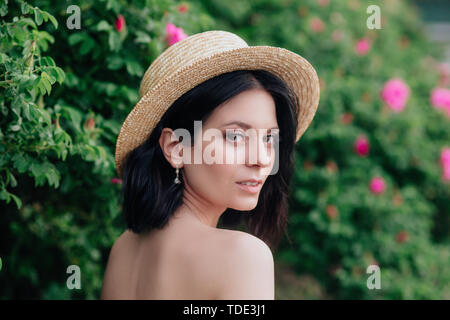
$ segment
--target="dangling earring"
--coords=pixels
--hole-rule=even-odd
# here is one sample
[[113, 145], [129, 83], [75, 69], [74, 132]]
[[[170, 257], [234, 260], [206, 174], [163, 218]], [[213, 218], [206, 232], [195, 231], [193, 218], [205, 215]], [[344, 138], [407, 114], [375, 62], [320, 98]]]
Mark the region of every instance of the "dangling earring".
[[174, 179], [174, 183], [176, 184], [180, 184], [181, 182], [179, 179], [179, 169], [180, 168], [176, 167], [176, 178]]

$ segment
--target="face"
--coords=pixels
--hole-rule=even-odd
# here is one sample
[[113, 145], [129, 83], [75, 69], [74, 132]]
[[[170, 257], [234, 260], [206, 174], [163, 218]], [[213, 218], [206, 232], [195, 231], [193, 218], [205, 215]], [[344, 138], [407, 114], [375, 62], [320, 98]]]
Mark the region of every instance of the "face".
[[[191, 160], [184, 164], [184, 177], [185, 187], [197, 196], [215, 206], [220, 206], [242, 211], [252, 210], [256, 207], [261, 189], [272, 170], [275, 159], [275, 151], [274, 136], [279, 133], [275, 110], [275, 104], [271, 95], [262, 89], [253, 89], [241, 93], [216, 108], [201, 128], [195, 139], [195, 144], [191, 151]], [[261, 183], [255, 187], [237, 183], [250, 179], [260, 179]], [[208, 163], [204, 160], [207, 154], [222, 160], [217, 163]], [[194, 162], [194, 152], [198, 152], [204, 156], [200, 164]], [[208, 138], [208, 133], [215, 132], [214, 138]], [[231, 161], [226, 159], [232, 154]], [[200, 152], [194, 149], [201, 147]]]

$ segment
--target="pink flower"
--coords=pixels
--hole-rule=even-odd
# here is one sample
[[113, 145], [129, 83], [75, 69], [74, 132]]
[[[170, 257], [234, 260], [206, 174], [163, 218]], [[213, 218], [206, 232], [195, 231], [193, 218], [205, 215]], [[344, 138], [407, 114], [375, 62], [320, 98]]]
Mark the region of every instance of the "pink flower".
[[367, 38], [363, 38], [359, 40], [358, 40], [356, 44], [355, 45], [355, 50], [356, 54], [360, 55], [364, 55], [368, 53], [371, 47], [371, 43], [369, 39]]
[[375, 194], [379, 194], [384, 192], [386, 188], [386, 185], [382, 177], [373, 177], [370, 183], [370, 188], [371, 192]]
[[340, 122], [346, 125], [351, 123], [352, 122], [354, 117], [352, 113], [348, 112], [344, 113], [343, 113], [340, 118]]
[[188, 10], [188, 6], [186, 4], [182, 4], [178, 6], [178, 11], [182, 13], [186, 13]]
[[395, 78], [388, 81], [384, 86], [381, 93], [382, 98], [392, 110], [398, 112], [402, 111], [405, 106], [410, 94], [410, 89], [400, 78]]
[[450, 147], [444, 147], [441, 151], [441, 158], [440, 156], [441, 164], [443, 165], [450, 166]]
[[330, 0], [317, 0], [317, 2], [320, 6], [324, 7], [328, 6]]
[[438, 109], [442, 109], [447, 110], [448, 114], [450, 111], [450, 91], [449, 89], [441, 88], [435, 88], [431, 93], [430, 101], [433, 106]]
[[175, 24], [169, 23], [166, 26], [166, 40], [169, 46], [170, 46], [177, 42], [182, 40], [187, 37], [182, 28], [179, 28], [174, 25]]
[[118, 32], [121, 32], [122, 31], [124, 26], [125, 26], [125, 20], [123, 16], [124, 15], [119, 15], [115, 23], [115, 27]]
[[122, 180], [117, 178], [112, 178], [111, 181], [112, 184], [121, 184], [122, 182]]
[[315, 32], [322, 32], [325, 28], [325, 26], [323, 22], [320, 18], [316, 17], [311, 19], [309, 25], [311, 29]]
[[369, 153], [369, 149], [370, 147], [369, 142], [365, 136], [358, 136], [354, 144], [354, 151], [360, 156], [365, 156]]
[[441, 152], [440, 159], [441, 164], [443, 172], [442, 173], [442, 177], [444, 181], [450, 181], [450, 147], [444, 147]]

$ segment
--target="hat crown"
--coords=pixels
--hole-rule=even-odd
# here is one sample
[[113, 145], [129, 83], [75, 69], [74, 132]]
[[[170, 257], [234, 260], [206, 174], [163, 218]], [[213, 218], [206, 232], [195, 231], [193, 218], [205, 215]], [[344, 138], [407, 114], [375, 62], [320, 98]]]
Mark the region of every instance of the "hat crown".
[[152, 88], [158, 86], [163, 79], [192, 64], [199, 60], [209, 57], [215, 54], [239, 48], [248, 47], [248, 44], [240, 37], [230, 32], [218, 30], [212, 30], [192, 35], [172, 45], [162, 52], [151, 64], [146, 71], [140, 84], [139, 93], [141, 97]]

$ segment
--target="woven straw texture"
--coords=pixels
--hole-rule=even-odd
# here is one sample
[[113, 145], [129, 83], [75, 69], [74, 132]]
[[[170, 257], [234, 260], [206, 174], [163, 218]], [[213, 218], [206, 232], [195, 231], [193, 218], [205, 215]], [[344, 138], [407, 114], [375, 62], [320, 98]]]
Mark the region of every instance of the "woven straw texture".
[[127, 154], [144, 142], [169, 107], [183, 94], [201, 83], [218, 75], [237, 70], [255, 70], [260, 69], [268, 71], [283, 79], [294, 91], [298, 96], [300, 104], [300, 111], [298, 115], [298, 129], [296, 137], [296, 142], [300, 139], [314, 117], [319, 101], [320, 91], [319, 80], [316, 72], [309, 62], [299, 55], [293, 52], [283, 48], [268, 46], [248, 46], [246, 42], [235, 34], [225, 31], [213, 30], [192, 35], [170, 46], [156, 58], [146, 71], [141, 82], [139, 92], [141, 98], [128, 115], [123, 123], [117, 139], [115, 156], [116, 170], [122, 179], [122, 166]]

